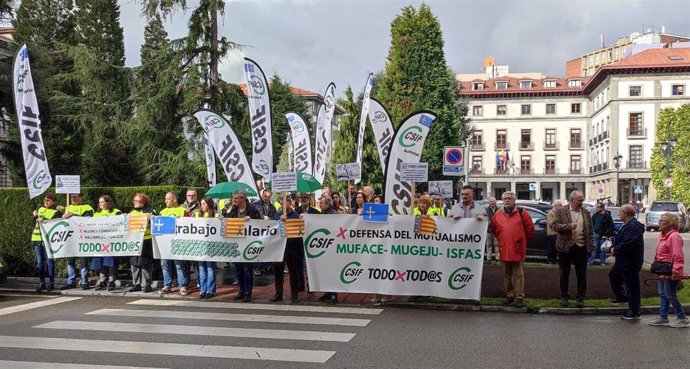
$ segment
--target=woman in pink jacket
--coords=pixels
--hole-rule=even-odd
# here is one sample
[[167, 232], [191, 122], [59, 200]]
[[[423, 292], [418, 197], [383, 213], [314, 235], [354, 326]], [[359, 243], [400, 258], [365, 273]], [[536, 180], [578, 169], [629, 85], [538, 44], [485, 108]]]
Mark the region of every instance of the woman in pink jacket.
[[684, 264], [683, 245], [683, 241], [678, 232], [679, 224], [679, 220], [677, 216], [671, 213], [664, 213], [660, 218], [659, 223], [660, 237], [656, 251], [655, 260], [672, 263], [672, 276], [660, 276], [658, 283], [658, 290], [660, 298], [660, 304], [659, 317], [654, 321], [648, 324], [655, 326], [669, 326], [668, 314], [670, 305], [673, 305], [675, 311], [678, 319], [670, 326], [675, 327], [689, 327], [690, 323], [686, 317], [681, 303], [676, 295], [676, 290], [680, 280], [684, 274], [683, 269]]

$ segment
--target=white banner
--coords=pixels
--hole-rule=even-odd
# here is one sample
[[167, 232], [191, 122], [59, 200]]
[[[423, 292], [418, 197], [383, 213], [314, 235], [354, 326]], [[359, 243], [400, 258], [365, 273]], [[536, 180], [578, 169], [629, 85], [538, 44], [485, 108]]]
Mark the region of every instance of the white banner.
[[209, 143], [208, 134], [204, 133], [204, 150], [206, 163], [208, 183], [208, 188], [215, 186], [217, 183], [216, 176], [216, 172], [215, 159], [213, 153], [213, 149]]
[[401, 173], [402, 163], [412, 163], [419, 162], [422, 154], [424, 143], [433, 122], [436, 118], [436, 114], [429, 112], [416, 112], [406, 118], [396, 131], [389, 156], [387, 160], [385, 180], [385, 199], [391, 206], [391, 211], [395, 214], [409, 214], [412, 204], [413, 196], [410, 183], [403, 182], [401, 179]]
[[271, 174], [273, 170], [272, 135], [271, 109], [270, 104], [269, 87], [264, 73], [257, 63], [246, 57], [244, 66], [246, 81], [252, 132], [252, 168], [254, 172], [260, 175], [267, 180], [271, 178]]
[[[59, 219], [43, 221], [40, 225], [41, 235], [49, 258], [82, 257], [107, 257], [136, 256], [141, 254], [142, 245], [145, 227], [128, 227], [129, 223], [127, 217], [121, 215], [108, 217], [82, 217], [76, 216], [65, 219]], [[144, 219], [143, 224], [147, 224]]]
[[390, 116], [384, 106], [380, 102], [373, 98], [371, 98], [369, 113], [369, 120], [371, 124], [377, 146], [383, 175], [385, 176], [385, 170], [386, 160], [389, 154], [391, 144], [393, 139], [394, 131]]
[[298, 115], [294, 113], [287, 113], [286, 117], [291, 130], [294, 154], [294, 170], [300, 172], [312, 175], [313, 171], [312, 166], [312, 154], [308, 128], [302, 118]]
[[[281, 221], [251, 220], [244, 222], [243, 237], [225, 237], [226, 232], [225, 219], [184, 217], [175, 219], [175, 234], [153, 235], [153, 247], [154, 257], [160, 259], [229, 262], [279, 262], [283, 260], [286, 238], [282, 234]], [[229, 235], [237, 233], [228, 231]], [[155, 223], [152, 226], [155, 234]]]
[[[324, 104], [319, 108], [316, 131], [315, 140], [314, 176], [320, 183], [324, 183], [325, 176], [327, 167], [326, 168], [327, 159], [330, 150], [332, 131], [332, 124], [331, 124], [335, 109], [335, 85], [332, 81], [327, 87], [324, 94]], [[317, 190], [315, 194], [316, 199], [320, 198], [322, 190]]]
[[432, 235], [414, 234], [416, 216], [391, 216], [388, 223], [364, 222], [361, 216], [351, 215], [317, 215], [305, 214], [305, 248], [310, 289], [316, 291], [371, 293], [398, 295], [440, 296], [445, 298], [480, 300], [484, 247], [488, 223], [472, 219], [433, 218], [438, 231]]
[[41, 124], [36, 95], [30, 67], [28, 49], [24, 43], [18, 50], [13, 64], [13, 86], [14, 100], [21, 141], [28, 191], [31, 199], [44, 193], [50, 186], [52, 181], [41, 133]]
[[[371, 90], [373, 86], [374, 78], [373, 73], [370, 73], [367, 80], [364, 93], [362, 104], [362, 108], [360, 116], [360, 122], [359, 126], [357, 146], [356, 159], [355, 161], [361, 163], [362, 161], [363, 144], [365, 132], [366, 120], [367, 119], [370, 105], [370, 100]], [[362, 179], [354, 181], [358, 184]]]
[[229, 181], [243, 183], [249, 186], [256, 191], [256, 184], [250, 169], [244, 152], [237, 137], [227, 121], [221, 116], [209, 110], [202, 109], [194, 113], [194, 116], [202, 126], [221, 163], [223, 169]]

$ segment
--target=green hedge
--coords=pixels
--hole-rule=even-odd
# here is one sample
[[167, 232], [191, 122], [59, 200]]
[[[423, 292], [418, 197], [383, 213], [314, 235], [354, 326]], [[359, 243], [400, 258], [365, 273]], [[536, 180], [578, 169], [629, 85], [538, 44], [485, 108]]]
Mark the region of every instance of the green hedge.
[[[36, 197], [33, 201], [29, 199], [28, 188], [0, 188], [0, 226], [2, 230], [0, 234], [0, 253], [6, 260], [10, 274], [21, 276], [35, 276], [35, 258], [30, 238], [34, 225], [31, 212], [42, 205], [43, 196]], [[132, 209], [132, 198], [135, 193], [142, 192], [148, 195], [153, 209], [158, 210], [164, 208], [164, 195], [169, 191], [177, 191], [180, 203], [184, 202], [186, 187], [174, 186], [113, 187], [82, 187], [84, 202], [89, 204], [96, 209], [99, 196], [107, 194], [113, 197], [116, 207], [126, 213]], [[64, 260], [56, 263], [56, 274], [62, 276], [66, 275]], [[58, 195], [58, 206], [66, 206], [66, 195]], [[200, 194], [204, 194], [204, 189], [198, 189]], [[50, 188], [47, 192], [54, 192], [54, 188]]]

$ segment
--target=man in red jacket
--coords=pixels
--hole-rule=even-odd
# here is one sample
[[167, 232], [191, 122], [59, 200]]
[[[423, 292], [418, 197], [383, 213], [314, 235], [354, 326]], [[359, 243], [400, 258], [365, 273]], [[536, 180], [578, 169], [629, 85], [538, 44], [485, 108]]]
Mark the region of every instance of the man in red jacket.
[[515, 196], [512, 191], [504, 192], [502, 198], [505, 207], [496, 211], [492, 219], [492, 228], [499, 246], [501, 261], [504, 267], [504, 283], [506, 294], [503, 305], [514, 305], [519, 308], [524, 307], [524, 264], [527, 245], [535, 233], [534, 224], [528, 212], [515, 205]]

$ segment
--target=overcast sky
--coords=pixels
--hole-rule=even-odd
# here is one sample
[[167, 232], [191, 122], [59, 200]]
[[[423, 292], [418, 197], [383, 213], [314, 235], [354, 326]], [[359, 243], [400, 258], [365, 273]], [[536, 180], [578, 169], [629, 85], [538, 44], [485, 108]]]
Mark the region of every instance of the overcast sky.
[[[477, 73], [482, 72], [484, 57], [494, 55], [497, 65], [509, 65], [511, 72], [539, 72], [549, 76], [563, 77], [565, 73], [565, 62], [599, 46], [601, 33], [607, 45], [614, 43], [618, 38], [654, 26], [665, 26], [666, 33], [690, 36], [690, 0], [522, 0], [426, 0], [442, 26], [447, 64], [457, 73]], [[349, 84], [357, 92], [363, 89], [368, 73], [383, 70], [390, 45], [390, 24], [403, 7], [408, 5], [419, 6], [422, 1], [376, 0], [228, 0], [224, 16], [220, 18], [219, 34], [246, 47], [223, 62], [221, 76], [229, 82], [243, 82], [241, 62], [243, 57], [250, 57], [260, 64], [269, 78], [275, 73], [293, 85], [321, 93], [330, 81], [336, 82], [339, 96]], [[141, 4], [134, 0], [119, 0], [124, 31], [127, 66], [140, 65], [139, 51], [142, 43], [145, 21], [141, 15]], [[188, 14], [180, 11], [165, 23], [170, 37], [177, 38], [186, 35]], [[192, 10], [199, 0], [187, 0]]]

